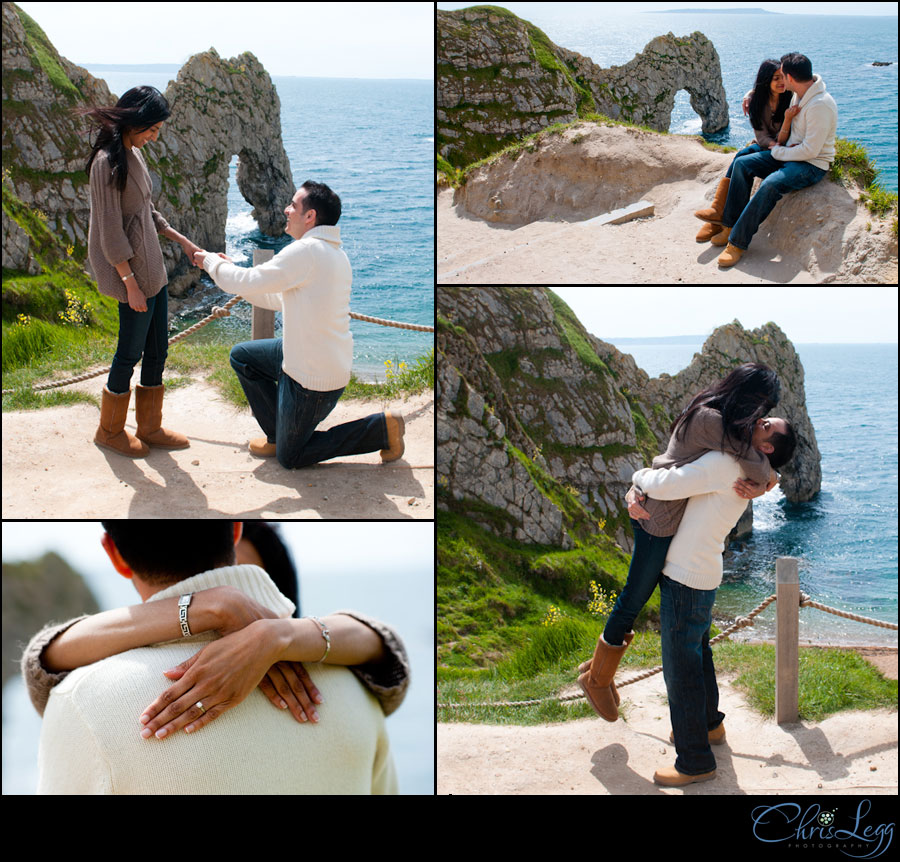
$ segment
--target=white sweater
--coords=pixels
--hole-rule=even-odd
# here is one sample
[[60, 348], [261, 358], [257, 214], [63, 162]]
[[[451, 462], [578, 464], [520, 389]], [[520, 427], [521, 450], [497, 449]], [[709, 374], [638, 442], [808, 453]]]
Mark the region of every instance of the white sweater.
[[732, 456], [712, 450], [685, 466], [660, 469], [645, 468], [634, 473], [632, 483], [651, 498], [668, 500], [689, 498], [684, 515], [669, 547], [663, 571], [666, 576], [696, 590], [712, 590], [718, 587], [722, 580], [724, 542], [746, 507], [747, 501], [732, 490], [733, 483], [742, 476], [738, 463]]
[[769, 152], [778, 161], [806, 161], [823, 170], [828, 170], [835, 157], [835, 138], [837, 119], [837, 106], [832, 96], [826, 92], [824, 81], [817, 75], [813, 75], [815, 82], [798, 102], [796, 93], [792, 98], [791, 107], [799, 104], [801, 109], [792, 122], [790, 135], [786, 146], [773, 146]]
[[206, 254], [202, 265], [218, 286], [228, 293], [239, 294], [256, 306], [283, 312], [283, 371], [305, 388], [316, 391], [331, 391], [345, 387], [350, 379], [353, 354], [353, 344], [349, 318], [352, 271], [349, 260], [342, 248], [339, 226], [318, 226], [311, 229], [300, 239], [285, 247], [269, 261], [251, 268], [237, 266], [212, 253]]
[[[305, 665], [325, 701], [317, 707], [320, 724], [299, 724], [288, 711], [277, 709], [257, 688], [243, 701], [192, 735], [179, 731], [163, 740], [141, 738], [140, 712], [172, 683], [162, 673], [192, 656], [218, 635], [211, 632], [125, 652], [71, 672], [52, 692], [45, 710], [40, 744], [38, 794], [167, 795], [237, 794], [380, 794], [397, 792], [396, 778], [382, 712], [377, 701], [346, 667], [318, 664]], [[230, 583], [286, 619], [295, 608], [259, 566], [242, 565], [216, 569], [191, 577], [153, 595], [149, 602]]]

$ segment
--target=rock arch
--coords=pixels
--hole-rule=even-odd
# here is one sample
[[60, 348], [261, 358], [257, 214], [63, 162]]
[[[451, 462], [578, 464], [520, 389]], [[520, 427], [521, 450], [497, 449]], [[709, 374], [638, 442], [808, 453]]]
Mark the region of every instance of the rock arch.
[[[262, 233], [276, 237], [283, 236], [285, 221], [283, 210], [295, 192], [288, 158], [282, 144], [280, 102], [269, 75], [250, 51], [228, 60], [221, 59], [214, 49], [191, 57], [165, 91], [173, 113], [155, 149], [156, 158], [147, 160], [161, 187], [159, 199], [171, 224], [203, 248], [224, 251], [230, 162], [233, 155], [238, 155], [237, 185], [242, 195], [253, 207], [252, 213]], [[180, 248], [168, 242], [164, 245], [172, 292], [177, 295], [197, 279], [198, 271], [190, 266]]]
[[592, 92], [599, 112], [611, 118], [648, 126], [659, 131], [668, 131], [676, 92], [683, 89], [688, 92], [692, 108], [700, 116], [704, 133], [713, 133], [726, 127], [729, 123], [727, 100], [722, 81], [719, 57], [713, 44], [703, 33], [695, 32], [687, 37], [677, 37], [670, 33], [655, 38], [627, 64], [604, 69], [578, 54], [560, 49], [567, 62], [574, 66]]

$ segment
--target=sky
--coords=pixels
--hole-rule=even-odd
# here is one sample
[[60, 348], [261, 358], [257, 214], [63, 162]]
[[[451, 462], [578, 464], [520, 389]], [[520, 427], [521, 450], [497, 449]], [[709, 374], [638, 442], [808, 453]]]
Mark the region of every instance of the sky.
[[590, 287], [551, 287], [567, 303], [589, 332], [602, 339], [691, 335], [709, 335], [715, 327], [738, 319], [745, 328], [752, 329], [772, 320], [795, 343], [897, 343], [897, 290], [884, 287], [792, 286], [788, 289], [773, 286], [752, 288], [694, 287], [640, 287], [627, 291], [616, 288]]
[[[656, 12], [686, 9], [750, 8], [785, 14], [843, 15], [864, 16], [897, 16], [897, 4], [893, 2], [761, 2], [757, 0], [745, 0], [738, 2], [699, 2], [694, 0], [664, 0], [662, 2], [596, 3], [568, 2], [553, 2], [553, 14], [558, 18], [575, 17], [580, 18], [589, 17], [591, 11], [585, 7], [605, 7], [603, 13], [608, 14], [611, 6], [630, 14], [644, 12]], [[532, 13], [549, 4], [533, 2], [498, 2], [500, 6], [527, 20]], [[474, 2], [438, 2], [437, 7], [448, 11], [478, 4]]]
[[432, 2], [371, 3], [228, 2], [200, 3], [19, 2], [18, 6], [36, 21], [62, 56], [83, 67], [93, 64], [182, 64], [191, 56], [213, 47], [224, 60], [250, 50], [272, 76], [355, 78], [434, 78], [433, 42], [434, 22]]

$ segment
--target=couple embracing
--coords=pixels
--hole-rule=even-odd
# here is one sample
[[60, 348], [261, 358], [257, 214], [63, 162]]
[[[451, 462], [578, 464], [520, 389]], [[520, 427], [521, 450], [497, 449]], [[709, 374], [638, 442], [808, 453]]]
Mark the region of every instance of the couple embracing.
[[[780, 199], [787, 193], [818, 183], [825, 175], [834, 159], [837, 107], [820, 76], [813, 74], [811, 61], [802, 54], [789, 53], [779, 61], [767, 59], [760, 66], [754, 87], [743, 99], [744, 112], [748, 114], [756, 139], [737, 153], [725, 176], [719, 182], [711, 207], [694, 212], [696, 217], [708, 223], [697, 233], [696, 240], [727, 247], [717, 260], [720, 267], [734, 266], [749, 247], [752, 237]], [[763, 179], [757, 193], [751, 198], [752, 183], [757, 176]]]
[[[85, 169], [90, 179], [89, 257], [100, 292], [119, 301], [119, 331], [117, 348], [102, 397], [100, 422], [94, 443], [128, 457], [145, 457], [151, 447], [176, 450], [190, 446], [187, 436], [162, 427], [163, 372], [167, 355], [168, 327], [167, 274], [157, 234], [179, 243], [192, 264], [204, 268], [220, 288], [240, 295], [256, 306], [283, 312], [283, 338], [257, 340], [235, 345], [229, 358], [265, 437], [249, 441], [250, 452], [260, 456], [275, 456], [284, 468], [301, 467], [338, 456], [380, 451], [384, 462], [403, 456], [403, 417], [391, 412], [377, 413], [321, 431], [314, 430], [334, 408], [350, 378], [353, 349], [349, 312], [352, 271], [340, 239], [341, 200], [325, 183], [306, 181], [285, 208], [287, 234], [295, 240], [269, 261], [252, 269], [235, 266], [225, 255], [206, 252], [169, 225], [152, 203], [150, 174], [140, 150], [158, 138], [171, 112], [167, 100], [156, 88], [141, 85], [126, 92], [113, 107], [97, 107], [78, 111], [101, 127]], [[124, 430], [134, 366], [142, 359], [140, 384], [135, 387], [136, 437]]]
[[747, 500], [769, 491], [778, 479], [774, 471], [792, 459], [797, 436], [786, 420], [766, 415], [780, 400], [780, 384], [776, 374], [764, 364], [743, 364], [720, 381], [696, 395], [672, 425], [667, 451], [653, 460], [652, 467], [635, 471], [626, 499], [634, 535], [633, 555], [625, 585], [608, 619], [591, 660], [581, 664], [578, 681], [593, 709], [607, 721], [617, 721], [619, 699], [613, 679], [620, 660], [633, 639], [632, 623], [659, 584], [662, 661], [676, 755], [674, 766], [665, 766], [655, 772], [654, 781], [662, 786], [682, 786], [716, 777], [716, 761], [710, 746], [726, 740], [709, 637], [713, 605], [723, 572], [724, 543], [746, 507]]

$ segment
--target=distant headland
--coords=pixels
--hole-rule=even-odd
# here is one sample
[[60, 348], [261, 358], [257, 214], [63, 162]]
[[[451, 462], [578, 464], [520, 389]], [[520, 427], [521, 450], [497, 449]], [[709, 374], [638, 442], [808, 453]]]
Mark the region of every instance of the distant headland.
[[[652, 10], [653, 14], [693, 13], [743, 14], [756, 14], [777, 15], [782, 13], [774, 12], [760, 8], [739, 8], [735, 9], [717, 8], [702, 9], [700, 8], [690, 8], [686, 9], [660, 10]], [[647, 14], [652, 13], [648, 11]]]

